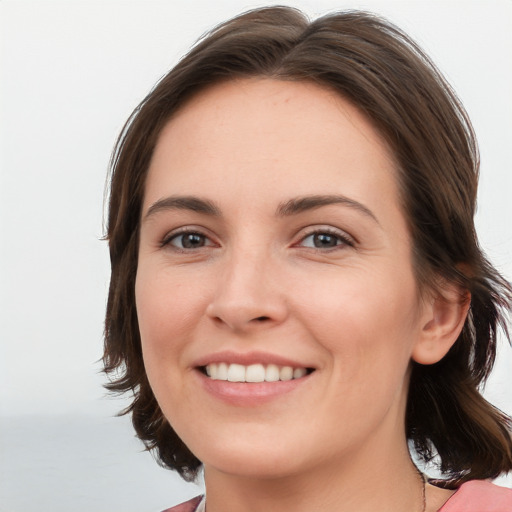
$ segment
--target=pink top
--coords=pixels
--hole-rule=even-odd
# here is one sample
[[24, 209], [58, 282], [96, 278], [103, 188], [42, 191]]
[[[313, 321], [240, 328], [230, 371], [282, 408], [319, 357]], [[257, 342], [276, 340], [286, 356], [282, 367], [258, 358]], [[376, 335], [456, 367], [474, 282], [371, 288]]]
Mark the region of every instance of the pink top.
[[[512, 512], [512, 490], [503, 487], [497, 486], [487, 481], [479, 480], [474, 480], [465, 483], [455, 492], [441, 508], [438, 512]], [[199, 512], [200, 509], [204, 510], [204, 502], [201, 495], [191, 500], [166, 510], [162, 512]]]
[[487, 481], [481, 480], [473, 480], [463, 484], [448, 500], [441, 508], [438, 512], [512, 512], [512, 490], [503, 487], [497, 486]]
[[163, 511], [164, 512], [196, 512], [197, 506], [201, 503], [203, 496], [198, 496], [186, 502], [170, 508]]

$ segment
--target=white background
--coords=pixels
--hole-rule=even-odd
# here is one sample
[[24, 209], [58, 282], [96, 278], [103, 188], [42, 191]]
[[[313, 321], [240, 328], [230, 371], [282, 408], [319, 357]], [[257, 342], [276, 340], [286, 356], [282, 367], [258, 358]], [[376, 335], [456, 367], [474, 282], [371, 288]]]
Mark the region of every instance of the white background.
[[[126, 419], [111, 418], [124, 402], [103, 398], [101, 367], [103, 319], [109, 272], [107, 245], [101, 241], [104, 183], [111, 149], [126, 118], [151, 87], [208, 28], [244, 10], [274, 3], [299, 6], [312, 16], [343, 8], [365, 8], [387, 16], [417, 39], [447, 76], [469, 111], [481, 145], [482, 169], [477, 225], [484, 250], [510, 280], [512, 276], [512, 93], [512, 0], [352, 1], [253, 2], [240, 0], [134, 1], [5, 1], [0, 2], [1, 62], [0, 173], [0, 511], [121, 510], [160, 510], [198, 492], [196, 488], [180, 484], [179, 479], [157, 467], [148, 454], [141, 454]], [[503, 344], [496, 369], [487, 387], [486, 396], [502, 409], [512, 414], [512, 350]]]

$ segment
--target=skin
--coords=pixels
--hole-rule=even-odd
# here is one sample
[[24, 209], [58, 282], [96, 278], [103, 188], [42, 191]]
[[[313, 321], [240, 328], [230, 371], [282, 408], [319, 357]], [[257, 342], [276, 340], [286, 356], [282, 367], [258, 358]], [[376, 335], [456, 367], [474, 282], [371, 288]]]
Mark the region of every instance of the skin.
[[[411, 260], [411, 241], [400, 205], [393, 156], [369, 121], [353, 106], [330, 91], [313, 84], [255, 79], [228, 82], [209, 88], [182, 108], [162, 131], [148, 172], [141, 225], [136, 300], [145, 366], [154, 394], [171, 425], [204, 465], [209, 512], [250, 511], [422, 511], [421, 481], [409, 457], [403, 428], [410, 359], [429, 364], [442, 358], [458, 335], [466, 313], [461, 306], [419, 294]], [[291, 391], [250, 406], [222, 401], [204, 389], [205, 376], [196, 368], [197, 360], [225, 350], [240, 354], [257, 351], [293, 359], [315, 371]], [[292, 200], [306, 196], [329, 196], [336, 193], [352, 202], [329, 204], [286, 215], [276, 213]], [[187, 205], [165, 205], [166, 197], [191, 196], [216, 204], [217, 215], [194, 210]], [[427, 486], [428, 510], [437, 510], [450, 493]], [[183, 247], [191, 235], [183, 235], [183, 229], [195, 233], [196, 247]], [[328, 235], [319, 246], [315, 233]]]

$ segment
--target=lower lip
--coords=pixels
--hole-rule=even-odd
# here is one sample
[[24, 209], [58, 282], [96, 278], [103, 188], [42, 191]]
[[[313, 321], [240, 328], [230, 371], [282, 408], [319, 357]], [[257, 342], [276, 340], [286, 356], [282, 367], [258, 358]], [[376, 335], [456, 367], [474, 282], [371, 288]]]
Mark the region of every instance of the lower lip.
[[215, 380], [208, 377], [201, 372], [197, 371], [205, 390], [211, 395], [229, 404], [242, 407], [247, 405], [247, 407], [261, 405], [294, 391], [299, 387], [305, 384], [310, 378], [311, 374], [305, 376], [300, 378], [287, 381], [266, 382], [256, 383], [248, 383], [232, 382], [220, 380]]

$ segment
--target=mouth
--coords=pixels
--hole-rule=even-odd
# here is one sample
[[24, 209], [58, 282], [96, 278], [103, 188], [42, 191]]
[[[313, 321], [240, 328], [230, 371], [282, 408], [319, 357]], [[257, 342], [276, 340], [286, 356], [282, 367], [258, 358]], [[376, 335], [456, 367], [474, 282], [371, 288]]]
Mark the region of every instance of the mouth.
[[311, 388], [311, 374], [316, 373], [317, 367], [311, 367], [298, 360], [293, 360], [281, 355], [257, 351], [246, 353], [223, 351], [207, 355], [195, 361], [192, 367], [199, 378], [199, 382], [208, 395], [230, 406], [256, 408], [263, 406], [302, 389], [307, 390]]
[[281, 366], [274, 364], [262, 364], [260, 363], [245, 365], [234, 363], [221, 362], [217, 363], [210, 363], [204, 366], [198, 367], [199, 371], [212, 380], [242, 383], [256, 383], [286, 381], [290, 381], [300, 379], [312, 373], [315, 369], [304, 367]]

